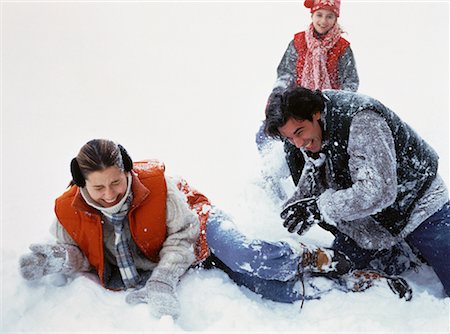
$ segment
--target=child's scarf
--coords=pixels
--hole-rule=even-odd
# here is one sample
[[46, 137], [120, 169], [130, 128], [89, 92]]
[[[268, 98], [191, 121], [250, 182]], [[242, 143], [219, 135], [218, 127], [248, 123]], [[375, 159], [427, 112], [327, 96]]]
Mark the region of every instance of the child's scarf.
[[327, 53], [338, 41], [341, 37], [341, 31], [339, 26], [337, 23], [320, 39], [314, 36], [315, 33], [313, 24], [311, 23], [309, 28], [305, 33], [305, 38], [307, 46], [307, 53], [305, 57], [305, 61], [302, 74], [301, 86], [312, 90], [319, 89], [319, 90], [332, 89], [330, 77], [327, 70]]

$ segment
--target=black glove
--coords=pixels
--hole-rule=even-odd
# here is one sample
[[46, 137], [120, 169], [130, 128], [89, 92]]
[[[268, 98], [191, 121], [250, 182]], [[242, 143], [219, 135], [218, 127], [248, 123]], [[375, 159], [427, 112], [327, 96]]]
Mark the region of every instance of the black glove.
[[286, 207], [284, 209], [280, 214], [281, 218], [285, 220], [283, 226], [287, 228], [288, 232], [292, 233], [297, 232], [300, 236], [304, 233], [315, 223], [320, 223], [322, 220], [315, 198], [307, 198], [292, 203]]

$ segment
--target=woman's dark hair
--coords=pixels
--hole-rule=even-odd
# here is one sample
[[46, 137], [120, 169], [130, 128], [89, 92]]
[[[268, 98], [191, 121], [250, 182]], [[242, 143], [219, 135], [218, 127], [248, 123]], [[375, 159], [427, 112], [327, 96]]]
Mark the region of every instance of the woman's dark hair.
[[103, 170], [109, 167], [115, 166], [124, 171], [130, 172], [133, 166], [132, 161], [127, 152], [120, 144], [117, 144], [112, 141], [104, 139], [95, 139], [86, 143], [80, 150], [77, 156], [72, 159], [70, 168], [72, 173], [73, 183], [81, 187], [85, 187], [85, 179], [90, 173]]
[[286, 124], [289, 119], [292, 118], [299, 120], [307, 120], [312, 121], [314, 113], [323, 111], [325, 105], [322, 93], [318, 90], [312, 91], [302, 87], [296, 87], [292, 88], [289, 88], [282, 92], [273, 92], [269, 98], [266, 109], [265, 132], [268, 136], [281, 139], [281, 135], [278, 129]]

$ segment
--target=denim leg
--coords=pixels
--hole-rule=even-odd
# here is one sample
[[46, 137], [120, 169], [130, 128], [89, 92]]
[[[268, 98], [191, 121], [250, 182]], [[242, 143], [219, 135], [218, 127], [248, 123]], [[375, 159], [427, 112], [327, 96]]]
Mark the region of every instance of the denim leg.
[[364, 249], [358, 246], [355, 241], [343, 233], [337, 232], [333, 244], [332, 248], [341, 252], [348, 256], [353, 263], [355, 269], [370, 269], [380, 271], [390, 275], [398, 275], [415, 266], [415, 258], [409, 246], [404, 242], [398, 244], [389, 249], [377, 250], [372, 250]]
[[208, 269], [212, 267], [217, 268], [223, 271], [237, 284], [245, 287], [266, 299], [269, 299], [276, 302], [291, 303], [303, 299], [303, 295], [298, 290], [299, 284], [297, 284], [298, 280], [283, 281], [263, 279], [254, 275], [235, 272], [228, 267], [211, 252], [211, 256], [206, 260], [205, 259], [204, 267]]
[[295, 254], [289, 245], [284, 242], [268, 242], [260, 240], [251, 240], [238, 231], [231, 219], [224, 213], [216, 208], [213, 208], [207, 223], [207, 242], [212, 252], [231, 270], [236, 273], [240, 273], [257, 277], [266, 280], [271, 280], [286, 281], [294, 277], [297, 271], [297, 267], [299, 260], [299, 255]]
[[303, 298], [296, 290], [297, 278], [295, 278], [299, 256], [295, 255], [289, 244], [282, 242], [270, 242], [249, 239], [239, 232], [229, 216], [214, 207], [211, 211], [207, 224], [207, 241], [212, 254], [207, 260], [209, 264], [224, 271], [240, 286], [244, 286], [265, 298], [278, 302], [291, 303]]
[[428, 263], [432, 267], [442, 283], [447, 295], [450, 296], [450, 201], [444, 207], [426, 220], [406, 238], [407, 242], [416, 248]]
[[355, 241], [343, 233], [337, 232], [335, 235], [335, 239], [332, 246], [332, 249], [337, 250], [347, 255], [354, 265], [355, 269], [363, 269], [368, 268], [371, 260], [375, 257], [376, 253], [375, 251], [363, 249], [358, 246]]

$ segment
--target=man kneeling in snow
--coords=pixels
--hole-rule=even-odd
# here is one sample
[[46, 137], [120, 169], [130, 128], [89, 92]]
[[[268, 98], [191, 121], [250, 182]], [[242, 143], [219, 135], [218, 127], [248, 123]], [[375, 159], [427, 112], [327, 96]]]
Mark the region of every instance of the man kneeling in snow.
[[288, 164], [297, 187], [296, 192], [286, 205], [281, 214], [287, 231], [303, 234], [316, 222], [336, 236], [332, 248], [341, 251], [349, 257], [357, 269], [374, 269], [390, 275], [400, 273], [410, 268], [412, 253], [410, 247], [433, 268], [443, 284], [446, 294], [450, 296], [450, 205], [446, 186], [438, 174], [438, 156], [431, 147], [393, 112], [375, 99], [357, 93], [330, 90], [318, 91], [297, 87], [271, 95], [266, 110], [265, 131], [270, 136], [284, 140]]

